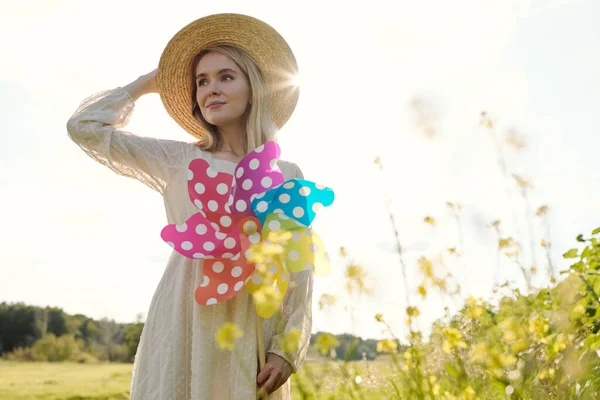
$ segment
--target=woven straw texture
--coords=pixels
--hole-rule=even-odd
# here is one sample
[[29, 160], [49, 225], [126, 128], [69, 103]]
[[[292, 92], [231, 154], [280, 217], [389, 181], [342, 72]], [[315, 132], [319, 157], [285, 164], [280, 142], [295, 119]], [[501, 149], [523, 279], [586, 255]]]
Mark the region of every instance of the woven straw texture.
[[279, 130], [288, 121], [296, 106], [299, 96], [298, 86], [292, 85], [292, 79], [298, 72], [297, 62], [289, 46], [280, 34], [269, 25], [253, 17], [237, 14], [217, 14], [198, 19], [187, 25], [172, 37], [166, 46], [160, 58], [158, 70], [158, 82], [161, 100], [169, 115], [186, 131], [199, 139], [208, 134], [192, 115], [193, 103], [192, 99], [194, 82], [192, 64], [195, 57], [202, 49], [215, 45], [228, 45], [236, 47], [246, 52], [258, 66], [262, 73], [270, 96], [271, 115]]

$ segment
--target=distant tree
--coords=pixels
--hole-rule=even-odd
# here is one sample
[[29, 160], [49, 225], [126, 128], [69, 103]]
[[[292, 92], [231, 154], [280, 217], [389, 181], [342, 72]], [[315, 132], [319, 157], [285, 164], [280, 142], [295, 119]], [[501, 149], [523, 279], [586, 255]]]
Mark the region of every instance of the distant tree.
[[29, 347], [37, 340], [42, 337], [42, 327], [36, 318], [39, 308], [26, 305], [22, 303], [10, 304], [4, 302], [0, 304], [0, 339], [1, 347], [0, 351], [4, 353], [12, 351], [16, 347]]
[[126, 329], [125, 336], [125, 344], [127, 349], [127, 353], [128, 361], [133, 362], [135, 358], [141, 335], [145, 323], [139, 322], [137, 323], [128, 325]]

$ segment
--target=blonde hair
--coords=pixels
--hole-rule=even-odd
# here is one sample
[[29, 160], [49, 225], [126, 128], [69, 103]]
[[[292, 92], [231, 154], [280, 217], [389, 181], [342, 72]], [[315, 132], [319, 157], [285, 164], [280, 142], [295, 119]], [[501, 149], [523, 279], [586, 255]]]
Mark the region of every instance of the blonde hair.
[[[192, 65], [192, 76], [195, 76], [195, 69], [199, 61], [207, 54], [212, 53], [224, 55], [237, 64], [249, 82], [251, 103], [246, 123], [246, 136], [244, 142], [244, 149], [247, 154], [268, 141], [275, 140], [278, 129], [271, 116], [269, 93], [264, 83], [261, 71], [253, 60], [243, 51], [237, 48], [229, 46], [214, 46], [202, 50], [195, 58]], [[192, 116], [210, 133], [194, 144], [202, 150], [212, 152], [218, 150], [221, 143], [221, 139], [217, 127], [207, 122], [202, 115], [196, 99], [197, 87], [194, 80], [192, 96]]]

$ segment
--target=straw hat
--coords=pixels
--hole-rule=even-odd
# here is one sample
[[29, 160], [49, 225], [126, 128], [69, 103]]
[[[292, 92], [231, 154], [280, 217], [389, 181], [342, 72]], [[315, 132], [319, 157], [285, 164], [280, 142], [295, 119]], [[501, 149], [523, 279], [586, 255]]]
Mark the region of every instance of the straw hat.
[[261, 70], [270, 98], [271, 116], [279, 129], [288, 121], [296, 106], [299, 95], [298, 87], [291, 84], [291, 78], [298, 73], [297, 62], [288, 44], [271, 26], [253, 17], [237, 14], [226, 13], [212, 15], [195, 20], [180, 30], [167, 44], [160, 58], [157, 75], [161, 100], [168, 113], [181, 127], [198, 139], [205, 137], [208, 133], [192, 115], [193, 104], [192, 99], [194, 84], [192, 64], [195, 57], [202, 49], [216, 45], [227, 45], [239, 48], [247, 53]]

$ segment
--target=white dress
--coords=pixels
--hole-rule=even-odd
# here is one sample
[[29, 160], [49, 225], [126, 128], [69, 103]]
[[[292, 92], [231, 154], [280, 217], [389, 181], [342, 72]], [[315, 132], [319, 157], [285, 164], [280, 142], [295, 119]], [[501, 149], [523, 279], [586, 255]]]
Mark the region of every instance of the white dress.
[[[256, 399], [257, 353], [256, 324], [258, 319], [250, 294], [244, 290], [231, 300], [216, 305], [200, 306], [194, 301], [194, 290], [203, 280], [202, 261], [188, 259], [173, 251], [151, 302], [135, 359], [131, 387], [131, 399], [156, 400], [197, 400]], [[135, 102], [124, 88], [118, 88], [97, 93], [84, 100], [67, 123], [68, 136], [83, 149], [90, 157], [121, 175], [137, 179], [163, 195], [168, 224], [179, 224], [198, 211], [189, 199], [187, 190], [187, 168], [192, 159], [201, 157], [208, 161], [213, 168], [233, 174], [235, 166], [232, 162], [214, 159], [210, 153], [202, 151], [192, 143], [143, 137], [119, 130], [127, 124], [134, 109]], [[304, 271], [290, 274], [290, 285], [283, 302], [283, 316], [263, 320], [266, 350], [284, 357], [297, 372], [305, 358], [311, 335], [313, 271]], [[214, 335], [224, 322], [236, 323], [245, 334], [236, 341], [237, 353], [219, 349]], [[285, 331], [295, 328], [301, 332], [301, 340], [297, 352], [287, 356], [280, 348], [276, 329], [280, 320]], [[301, 170], [293, 163], [279, 161], [285, 179], [302, 178]], [[289, 380], [269, 399], [290, 399]]]

